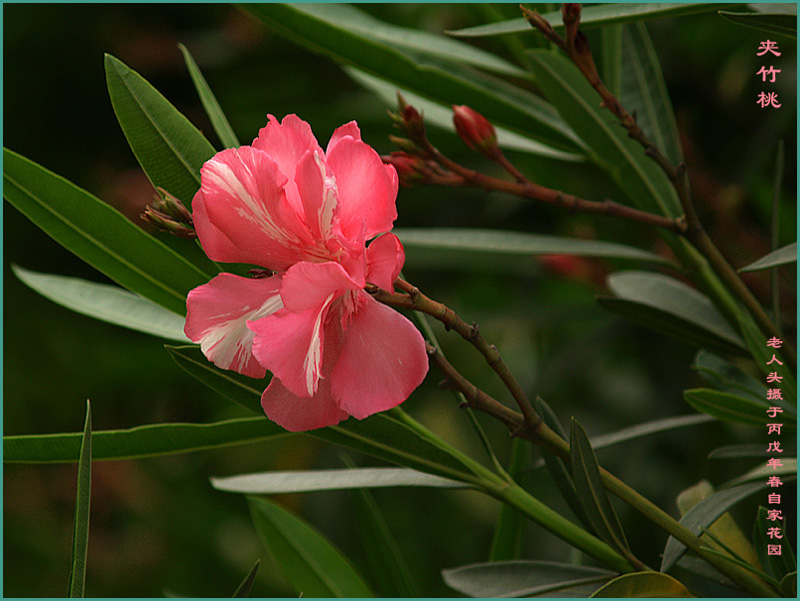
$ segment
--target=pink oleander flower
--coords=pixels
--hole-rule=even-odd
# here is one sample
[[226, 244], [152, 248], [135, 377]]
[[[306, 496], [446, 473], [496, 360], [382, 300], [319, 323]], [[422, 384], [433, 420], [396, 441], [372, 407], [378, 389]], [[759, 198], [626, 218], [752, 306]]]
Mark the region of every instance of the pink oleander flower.
[[397, 216], [395, 202], [399, 181], [394, 167], [384, 165], [376, 152], [362, 141], [355, 121], [336, 129], [323, 152], [307, 123], [292, 114], [278, 122], [272, 115], [251, 146], [224, 150], [205, 163], [201, 170], [201, 187], [193, 201], [193, 223], [206, 254], [214, 261], [255, 264], [275, 272], [271, 277], [250, 279], [223, 272], [188, 294], [185, 332], [215, 365], [259, 379], [269, 370], [274, 376], [261, 397], [265, 415], [289, 431], [300, 431], [332, 425], [351, 416], [361, 419], [402, 403], [423, 380], [429, 367], [422, 336], [407, 319], [362, 290], [368, 281], [390, 292], [406, 258], [400, 241], [390, 231]]

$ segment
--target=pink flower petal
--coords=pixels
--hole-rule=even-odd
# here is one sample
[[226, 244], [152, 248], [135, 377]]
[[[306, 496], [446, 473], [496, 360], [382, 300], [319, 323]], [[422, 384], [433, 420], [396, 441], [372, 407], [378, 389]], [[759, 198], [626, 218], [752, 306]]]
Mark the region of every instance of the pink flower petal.
[[401, 241], [393, 234], [387, 233], [372, 241], [366, 250], [367, 266], [366, 280], [388, 291], [393, 291], [393, 284], [401, 271], [405, 258], [404, 250]]
[[295, 175], [298, 194], [302, 205], [306, 223], [314, 237], [323, 244], [334, 237], [332, 232], [335, 219], [338, 213], [338, 201], [335, 181], [321, 152], [313, 152], [309, 151], [301, 159]]
[[392, 179], [377, 153], [367, 144], [349, 137], [343, 137], [333, 146], [327, 158], [336, 180], [338, 189], [340, 222], [343, 235], [350, 239], [354, 239], [364, 222], [366, 239], [370, 239], [380, 233], [389, 231], [397, 215], [395, 204], [397, 192], [397, 178]]
[[278, 165], [281, 172], [290, 180], [294, 180], [296, 168], [301, 158], [309, 151], [323, 153], [313, 133], [309, 124], [294, 114], [285, 116], [280, 123], [273, 115], [268, 115], [268, 124], [260, 130], [257, 138], [253, 141], [252, 146], [267, 153]]
[[325, 336], [324, 325], [333, 297], [331, 294], [322, 304], [298, 313], [293, 313], [284, 309], [262, 319], [248, 322], [247, 326], [254, 332], [253, 353], [260, 363], [280, 379], [284, 386], [298, 397], [307, 398], [313, 397], [317, 393], [322, 370], [322, 361], [325, 348]]
[[327, 380], [322, 380], [317, 394], [310, 398], [301, 398], [289, 391], [277, 378], [273, 378], [271, 382], [262, 395], [261, 404], [268, 418], [287, 430], [294, 432], [303, 431], [335, 425], [350, 416], [339, 408], [331, 396], [330, 391], [330, 386]]
[[315, 263], [301, 262], [294, 265], [284, 274], [282, 282], [281, 295], [285, 308], [292, 313], [299, 313], [326, 303], [328, 298], [340, 296], [345, 290], [358, 290], [364, 285], [354, 281], [341, 265], [333, 262], [321, 263]]
[[275, 270], [281, 270], [306, 257], [313, 241], [299, 214], [287, 203], [283, 189], [286, 179], [280, 172], [275, 162], [263, 152], [245, 146], [222, 151], [205, 163], [201, 170], [201, 193], [196, 195], [194, 223], [200, 240], [209, 258], [219, 261], [252, 263]]
[[341, 126], [334, 131], [327, 146], [326, 153], [329, 153], [339, 140], [345, 137], [351, 137], [356, 140], [361, 140], [360, 129], [355, 121], [350, 122]]
[[184, 332], [191, 340], [200, 344], [203, 354], [218, 367], [234, 370], [249, 377], [260, 378], [265, 377], [265, 368], [259, 364], [252, 352], [253, 332], [247, 328], [247, 320], [258, 319], [282, 309], [282, 302], [279, 294], [280, 276], [263, 279], [249, 279], [222, 272], [208, 283], [190, 291], [187, 300], [187, 318]]
[[331, 392], [341, 408], [358, 419], [362, 419], [372, 414], [389, 409], [403, 402], [423, 380], [428, 370], [428, 359], [423, 338], [416, 328], [402, 315], [361, 292], [366, 299], [352, 316], [343, 341], [342, 348], [331, 377]]

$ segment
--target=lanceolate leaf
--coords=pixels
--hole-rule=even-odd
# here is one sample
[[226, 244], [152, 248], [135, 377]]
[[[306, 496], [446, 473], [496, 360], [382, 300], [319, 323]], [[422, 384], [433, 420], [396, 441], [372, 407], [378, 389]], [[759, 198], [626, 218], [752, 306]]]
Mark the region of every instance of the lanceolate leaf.
[[313, 51], [327, 55], [337, 62], [354, 66], [368, 74], [388, 81], [392, 84], [449, 105], [456, 99], [478, 111], [495, 124], [526, 134], [552, 147], [569, 152], [581, 152], [582, 145], [559, 117], [554, 108], [537, 96], [512, 85], [501, 79], [480, 73], [462, 64], [391, 45], [350, 29], [348, 23], [330, 17], [323, 5], [301, 4], [246, 4], [241, 7], [264, 22], [277, 33]]
[[746, 13], [725, 11], [719, 10], [718, 14], [727, 20], [740, 25], [768, 33], [782, 35], [793, 39], [797, 39], [797, 15], [781, 14], [757, 13], [750, 12]]
[[[687, 402], [698, 411], [702, 412], [722, 420], [730, 422], [763, 426], [772, 419], [766, 414], [770, 406], [766, 401], [758, 402], [750, 398], [710, 389], [701, 388], [684, 391], [684, 397]], [[788, 421], [792, 424], [796, 424], [796, 417], [787, 415]], [[794, 426], [787, 425], [787, 429]]]
[[4, 197], [39, 227], [60, 244], [97, 269], [126, 288], [143, 296], [180, 315], [186, 313], [185, 298], [190, 290], [208, 281], [210, 276], [137, 227], [116, 210], [70, 182], [17, 154], [4, 148]]
[[232, 596], [234, 598], [245, 598], [249, 597], [261, 560], [257, 560], [245, 578], [240, 584]]
[[636, 111], [637, 122], [655, 144], [672, 163], [680, 163], [683, 157], [676, 121], [659, 62], [645, 24], [640, 21], [623, 27], [622, 64], [622, 87], [620, 100], [629, 112]]
[[[754, 545], [761, 565], [779, 584], [783, 577], [792, 572], [796, 571], [796, 559], [790, 538], [787, 534], [784, 521], [769, 520], [767, 508], [762, 506], [758, 508], [758, 513], [754, 528]], [[770, 554], [767, 548], [772, 545], [780, 545], [780, 555]], [[773, 529], [778, 529], [777, 537]], [[769, 536], [771, 530], [773, 535]]]
[[446, 585], [470, 597], [486, 598], [495, 597], [519, 597], [552, 596], [579, 597], [586, 596], [605, 582], [616, 576], [615, 572], [591, 567], [577, 566], [547, 561], [509, 561], [474, 564], [442, 571]]
[[463, 261], [464, 253], [483, 253], [497, 255], [516, 255], [524, 257], [543, 255], [565, 254], [662, 263], [668, 262], [663, 257], [647, 251], [625, 245], [595, 240], [587, 240], [510, 231], [463, 228], [398, 228], [393, 231], [401, 240], [407, 249], [441, 250], [450, 251]]
[[[351, 491], [350, 497], [356, 506], [356, 516], [360, 536], [370, 568], [371, 581], [381, 597], [418, 597], [419, 593], [410, 570], [378, 504], [370, 490], [363, 488]], [[354, 467], [348, 457], [342, 458], [348, 467]]]
[[[699, 535], [729, 509], [743, 499], [766, 487], [766, 479], [762, 482], [752, 482], [721, 490], [697, 504], [681, 518], [680, 522], [694, 534]], [[670, 537], [665, 548], [660, 571], [665, 572], [670, 570], [686, 550], [686, 547], [675, 538]]]
[[78, 463], [78, 473], [77, 496], [72, 549], [72, 560], [69, 578], [68, 597], [73, 598], [84, 598], [84, 593], [88, 546], [91, 488], [92, 440], [92, 424], [90, 403], [87, 399], [87, 409], [84, 430], [81, 436]]
[[530, 76], [524, 70], [495, 55], [468, 44], [443, 36], [414, 29], [404, 28], [381, 21], [350, 5], [340, 4], [315, 4], [295, 7], [298, 12], [305, 13], [310, 17], [380, 44], [412, 52], [416, 52], [442, 59], [466, 63], [473, 66], [505, 75], [524, 78]]
[[656, 273], [629, 271], [612, 273], [607, 280], [608, 287], [617, 299], [599, 299], [601, 305], [630, 317], [643, 325], [706, 347], [722, 349], [727, 353], [743, 354], [745, 347], [742, 340], [705, 295], [676, 279]]
[[325, 537], [308, 523], [271, 500], [255, 497], [248, 497], [251, 514], [259, 538], [292, 588], [303, 597], [344, 597], [353, 598], [374, 597], [372, 591], [349, 560]]
[[[589, 529], [593, 527], [585, 512], [576, 490], [574, 481], [568, 466], [562, 459], [551, 453], [543, 453], [543, 460], [546, 465], [547, 470], [563, 497], [576, 517]], [[568, 436], [550, 406], [540, 397], [536, 397], [533, 402], [535, 410], [542, 418], [544, 423], [552, 429], [564, 439], [567, 440]]]
[[421, 486], [434, 487], [464, 487], [462, 483], [405, 468], [354, 468], [342, 469], [265, 472], [217, 478], [211, 478], [212, 487], [222, 491], [248, 494], [279, 494], [331, 490], [385, 487]]
[[570, 455], [572, 476], [579, 501], [585, 512], [587, 518], [600, 538], [616, 549], [628, 549], [628, 544], [618, 518], [606, 494], [596, 457], [586, 434], [578, 422], [573, 419], [571, 424], [570, 437]]
[[633, 597], [656, 598], [683, 598], [694, 597], [681, 582], [669, 575], [656, 572], [645, 571], [636, 573], [626, 574], [619, 576], [593, 593], [590, 597], [597, 598], [629, 598]]
[[[393, 463], [427, 473], [465, 482], [474, 481], [474, 474], [454, 455], [434, 444], [386, 413], [381, 413], [361, 421], [350, 419], [337, 426], [309, 431], [307, 435], [375, 456]], [[192, 375], [230, 400], [261, 415], [260, 398], [265, 382], [247, 378], [231, 371], [220, 369], [208, 362], [197, 347], [166, 347], [178, 364]]]
[[215, 96], [206, 81], [202, 73], [188, 50], [183, 44], [179, 44], [179, 48], [183, 54], [186, 65], [204, 108], [219, 139], [226, 148], [232, 148], [240, 146], [239, 142], [219, 104]]
[[747, 266], [740, 268], [738, 272], [748, 272], [774, 268], [780, 266], [797, 262], [797, 243], [795, 242], [774, 251]]
[[178, 198], [188, 207], [200, 186], [200, 167], [215, 154], [215, 149], [194, 126], [139, 74], [111, 55], [105, 55], [105, 65], [108, 90], [119, 123], [138, 161], [154, 186], [163, 188]]
[[[733, 4], [697, 3], [610, 3], [605, 5], [591, 6], [584, 7], [581, 14], [581, 29], [587, 29], [616, 24], [710, 11], [737, 5]], [[531, 31], [531, 25], [523, 18], [447, 32], [457, 37], [482, 37], [527, 32]], [[554, 11], [541, 15], [557, 30], [563, 29], [563, 19], [560, 11]]]
[[591, 159], [607, 170], [635, 206], [646, 211], [677, 218], [682, 212], [677, 196], [668, 179], [654, 161], [647, 157], [643, 148], [629, 137], [609, 110], [599, 107], [599, 97], [577, 68], [568, 59], [545, 50], [532, 50], [530, 54], [537, 81], [548, 99], [557, 107], [562, 118], [589, 147], [592, 152]]
[[190, 342], [183, 332], [184, 318], [142, 297], [117, 287], [91, 282], [77, 278], [37, 273], [12, 265], [12, 271], [23, 283], [52, 301], [69, 309], [96, 319], [163, 338], [183, 342]]
[[745, 373], [728, 361], [712, 353], [702, 350], [697, 353], [692, 369], [717, 389], [726, 392], [748, 397], [760, 402], [767, 398], [767, 386], [752, 376]]
[[[207, 424], [173, 423], [146, 425], [123, 430], [96, 431], [93, 435], [93, 461], [130, 459], [192, 452], [234, 445], [251, 443], [292, 434], [263, 417], [236, 419]], [[78, 461], [81, 441], [81, 433], [3, 436], [3, 461], [10, 463], [62, 463]]]
[[207, 360], [198, 346], [183, 346], [177, 347], [165, 345], [166, 349], [181, 368], [213, 390], [242, 407], [259, 415], [263, 415], [263, 410], [260, 403], [260, 397], [269, 380], [257, 380], [243, 376], [233, 371], [218, 368]]

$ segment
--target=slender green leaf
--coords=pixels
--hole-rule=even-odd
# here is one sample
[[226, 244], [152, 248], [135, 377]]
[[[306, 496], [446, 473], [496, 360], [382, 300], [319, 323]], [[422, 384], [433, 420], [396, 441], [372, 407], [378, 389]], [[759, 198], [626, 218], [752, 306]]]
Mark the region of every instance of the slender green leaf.
[[573, 418], [571, 422], [570, 437], [570, 460], [572, 476], [578, 498], [589, 522], [599, 537], [613, 547], [620, 550], [629, 548], [620, 522], [607, 496], [600, 472], [596, 457], [586, 433], [580, 424]]
[[[192, 452], [271, 439], [291, 434], [263, 417], [234, 419], [207, 424], [173, 423], [147, 425], [121, 430], [96, 431], [93, 435], [93, 461], [131, 459]], [[10, 463], [61, 463], [78, 461], [81, 438], [81, 433], [3, 436], [3, 461]]]
[[463, 63], [505, 75], [523, 78], [529, 76], [526, 72], [513, 64], [495, 55], [454, 39], [420, 30], [405, 28], [381, 21], [350, 5], [326, 3], [300, 6], [297, 10], [309, 16], [351, 33], [387, 46]]
[[69, 579], [68, 594], [70, 598], [84, 598], [89, 533], [91, 490], [91, 468], [93, 456], [92, 449], [92, 424], [90, 403], [87, 399], [87, 409], [84, 429], [80, 441], [78, 468], [77, 496], [72, 549], [72, 558]]
[[797, 262], [797, 243], [795, 242], [774, 251], [747, 266], [740, 268], [738, 272], [750, 272], [774, 268], [779, 266]]
[[[740, 459], [744, 458], [751, 459], [767, 459], [767, 446], [763, 443], [742, 443], [744, 444], [728, 445], [714, 449], [708, 454], [708, 458], [713, 459]], [[797, 452], [796, 448], [786, 447], [782, 447], [783, 451], [782, 457], [796, 457]]]
[[[418, 597], [419, 594], [410, 570], [380, 508], [371, 492], [365, 488], [352, 491], [351, 496], [356, 506], [356, 515], [359, 525], [358, 529], [371, 571], [372, 581], [382, 597]], [[354, 467], [352, 461], [345, 457], [344, 462], [350, 468]]]
[[794, 571], [783, 578], [780, 583], [780, 587], [781, 591], [785, 597], [793, 598], [797, 598], [797, 571]]
[[340, 469], [264, 472], [217, 478], [211, 478], [211, 485], [218, 490], [246, 494], [278, 494], [347, 489], [412, 486], [435, 487], [464, 487], [463, 483], [405, 468], [354, 468], [352, 469]]
[[143, 296], [180, 315], [186, 313], [185, 298], [190, 290], [208, 281], [212, 277], [133, 224], [120, 213], [92, 195], [57, 175], [11, 151], [4, 149], [4, 197], [57, 242], [124, 287]]
[[552, 147], [569, 152], [582, 152], [582, 145], [565, 125], [554, 108], [537, 96], [496, 77], [481, 73], [463, 64], [388, 44], [368, 35], [352, 30], [348, 22], [332, 18], [324, 4], [245, 4], [241, 7], [261, 20], [277, 33], [309, 50], [327, 55], [338, 63], [355, 66], [366, 73], [433, 100], [448, 104], [456, 100], [473, 108], [495, 124], [527, 135]]
[[662, 263], [668, 262], [663, 257], [647, 251], [615, 243], [508, 231], [467, 228], [398, 228], [393, 231], [401, 240], [407, 249], [415, 249], [449, 251], [462, 262], [466, 253], [484, 253], [496, 255], [514, 255], [525, 257], [542, 255], [565, 254]]
[[493, 597], [505, 597], [559, 596], [574, 597], [584, 596], [615, 576], [615, 572], [597, 568], [544, 561], [509, 561], [473, 564], [453, 569], [443, 570], [442, 574], [446, 584], [455, 590], [470, 597], [486, 598]]
[[[378, 457], [385, 460], [405, 467], [459, 481], [470, 482], [474, 480], [474, 474], [462, 463], [458, 457], [430, 441], [386, 413], [381, 413], [361, 421], [350, 419], [337, 426], [309, 431], [307, 435]], [[182, 368], [211, 388], [234, 402], [261, 415], [260, 398], [264, 385], [263, 381], [249, 379], [234, 372], [218, 368], [206, 360], [198, 347], [167, 347], [169, 352]]]
[[624, 26], [622, 49], [622, 80], [620, 100], [629, 112], [635, 111], [637, 122], [656, 146], [672, 163], [680, 163], [683, 157], [676, 121], [658, 58], [649, 35], [645, 23], [639, 22]]
[[[636, 21], [679, 16], [703, 12], [741, 5], [739, 4], [694, 3], [677, 4], [673, 3], [609, 3], [611, 4], [584, 7], [581, 16], [581, 28], [586, 29]], [[446, 32], [457, 37], [482, 37], [530, 32], [532, 27], [523, 17], [506, 21]], [[563, 29], [561, 11], [553, 11], [542, 15], [555, 29]]]
[[591, 159], [608, 172], [634, 205], [646, 211], [675, 218], [683, 213], [674, 189], [666, 176], [656, 163], [646, 156], [644, 149], [636, 142], [627, 136], [626, 130], [621, 127], [611, 112], [600, 107], [599, 97], [574, 64], [562, 56], [553, 54], [546, 50], [532, 50], [530, 54], [537, 81], [547, 98], [557, 107], [562, 118], [591, 149]]
[[[767, 519], [768, 513], [766, 507], [759, 507], [754, 529], [753, 539], [759, 562], [768, 574], [780, 582], [784, 576], [796, 571], [796, 560], [790, 538], [786, 533], [785, 520], [779, 521]], [[780, 555], [768, 554], [768, 545], [780, 545]]]
[[107, 54], [105, 58], [105, 67], [108, 90], [115, 113], [131, 148], [145, 173], [155, 187], [161, 187], [177, 197], [188, 207], [200, 186], [200, 167], [215, 154], [215, 149], [194, 126], [140, 75], [115, 57]]
[[618, 24], [602, 28], [600, 32], [601, 48], [600, 74], [606, 86], [616, 97], [620, 97], [621, 91], [622, 77], [623, 57], [622, 53], [623, 47], [623, 26]]
[[735, 583], [711, 566], [704, 560], [694, 555], [685, 554], [670, 572], [677, 577], [693, 592], [699, 597], [733, 598], [738, 597], [742, 594], [741, 589]]
[[260, 563], [260, 559], [255, 562], [255, 563], [245, 578], [240, 584], [232, 596], [232, 598], [245, 598], [249, 597]]
[[[500, 508], [500, 513], [495, 525], [488, 559], [493, 562], [517, 560], [521, 558], [525, 518], [519, 510], [507, 504], [503, 503]], [[512, 442], [511, 455], [507, 471], [512, 478], [519, 483], [520, 477], [530, 469], [531, 459], [531, 446], [521, 438], [514, 438]]]
[[384, 412], [361, 421], [352, 419], [343, 422], [337, 426], [309, 431], [308, 435], [348, 448], [366, 453], [393, 463], [427, 473], [462, 482], [474, 482], [476, 478], [468, 466], [464, 465], [456, 455], [428, 440], [395, 418]]
[[697, 354], [692, 368], [704, 379], [719, 390], [748, 397], [760, 402], [767, 398], [767, 386], [750, 375], [743, 372], [732, 363], [714, 354], [701, 349]]
[[[696, 505], [681, 518], [680, 522], [694, 534], [699, 535], [703, 532], [721, 516], [738, 502], [763, 489], [767, 486], [766, 481], [747, 483], [719, 491], [701, 501]], [[664, 572], [669, 571], [685, 552], [686, 547], [675, 538], [669, 537], [663, 555], [660, 571]]]
[[[593, 529], [592, 525], [584, 510], [573, 480], [570, 470], [565, 462], [554, 454], [550, 453], [544, 453], [538, 464], [544, 463], [550, 476], [564, 499], [574, 514], [587, 529]], [[541, 398], [537, 396], [533, 402], [535, 410], [542, 418], [544, 423], [556, 432], [562, 439], [567, 440], [568, 436], [551, 407]]]
[[607, 279], [607, 287], [615, 295], [615, 299], [599, 299], [600, 305], [622, 314], [641, 324], [661, 332], [708, 348], [719, 349], [728, 354], [734, 353], [742, 354], [745, 348], [743, 341], [705, 295], [676, 279], [657, 273], [628, 271], [612, 273]]
[[241, 146], [218, 102], [203, 75], [189, 51], [183, 44], [177, 45], [182, 53], [188, 70], [199, 96], [202, 104], [220, 141], [226, 149]]
[[725, 19], [732, 22], [743, 26], [772, 34], [782, 35], [793, 39], [797, 39], [797, 16], [777, 13], [773, 14], [768, 13], [746, 12], [747, 13], [725, 11], [719, 10], [718, 14]]
[[783, 355], [781, 348], [783, 341], [776, 347], [769, 344], [778, 345], [776, 341], [767, 338], [759, 329], [751, 319], [739, 318], [739, 325], [746, 344], [757, 366], [765, 377], [765, 384], [770, 388], [780, 388], [783, 402], [772, 402], [788, 409], [787, 403], [795, 408], [797, 404], [797, 387], [796, 380]]
[[[424, 116], [426, 126], [434, 126], [454, 132], [452, 109], [450, 105], [429, 100], [404, 88], [399, 88], [391, 83], [363, 72], [353, 67], [346, 66], [342, 69], [355, 81], [371, 91], [390, 107], [397, 104], [397, 93], [400, 92], [408, 103], [418, 109]], [[504, 149], [520, 151], [532, 154], [570, 162], [585, 162], [585, 156], [578, 154], [574, 154], [555, 149], [530, 138], [499, 126], [495, 126], [499, 146]]]
[[247, 497], [256, 531], [262, 543], [292, 588], [303, 597], [353, 597], [358, 598], [374, 596], [370, 588], [347, 558], [325, 537], [308, 523], [271, 500], [255, 497]]
[[[198, 346], [183, 346], [177, 347], [165, 345], [166, 349], [181, 368], [213, 390], [244, 408], [257, 414], [263, 415], [263, 410], [260, 403], [260, 397], [269, 380], [257, 380], [243, 376], [233, 371], [220, 369], [207, 360]], [[266, 378], [270, 378], [269, 373]]]
[[694, 597], [681, 582], [669, 575], [656, 572], [645, 571], [641, 572], [621, 575], [603, 586], [592, 594], [591, 598], [679, 598]]
[[[724, 421], [743, 424], [763, 426], [772, 419], [766, 413], [770, 405], [764, 401], [760, 403], [750, 398], [706, 388], [684, 390], [684, 399], [696, 410]], [[791, 417], [792, 423], [796, 423], [796, 417]]]
[[784, 481], [797, 478], [797, 458], [781, 458], [781, 465], [768, 465], [767, 462], [752, 469], [744, 474], [729, 481], [724, 484], [724, 488], [731, 488], [741, 484], [761, 480], [765, 481], [771, 476], [776, 476], [783, 477]]
[[183, 342], [190, 342], [183, 332], [184, 318], [140, 296], [117, 287], [91, 282], [77, 278], [33, 272], [12, 264], [11, 270], [26, 285], [55, 303], [82, 314], [103, 321], [163, 338]]

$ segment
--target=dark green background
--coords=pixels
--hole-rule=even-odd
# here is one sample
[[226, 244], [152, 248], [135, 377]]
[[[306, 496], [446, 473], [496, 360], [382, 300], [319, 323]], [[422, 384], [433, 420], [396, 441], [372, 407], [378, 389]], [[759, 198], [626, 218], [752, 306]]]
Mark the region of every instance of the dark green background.
[[[365, 140], [383, 154], [391, 150], [386, 106], [348, 79], [333, 62], [288, 44], [233, 7], [222, 5], [4, 5], [4, 145], [71, 179], [134, 218], [154, 195], [117, 126], [105, 89], [103, 52], [112, 53], [145, 77], [217, 143], [185, 69], [177, 44], [185, 43], [195, 57], [242, 142], [249, 143], [270, 114], [296, 113], [309, 122], [323, 145], [336, 126], [356, 118]], [[697, 349], [608, 315], [593, 302], [606, 272], [619, 265], [596, 260], [581, 261], [578, 276], [559, 275], [534, 258], [523, 264], [433, 264], [410, 250], [405, 275], [429, 294], [455, 307], [467, 321], [478, 320], [486, 337], [497, 344], [526, 387], [538, 372], [541, 392], [565, 423], [574, 414], [591, 434], [601, 434], [642, 421], [690, 412], [680, 391], [700, 382], [688, 368]], [[211, 490], [207, 477], [263, 470], [342, 466], [339, 450], [300, 436], [286, 441], [155, 460], [94, 464], [87, 596], [229, 596], [258, 556], [264, 559], [252, 596], [292, 596], [255, 538], [243, 498]], [[26, 290], [12, 275], [7, 265], [103, 281], [101, 276], [46, 237], [13, 208], [4, 203], [4, 434], [80, 431], [87, 396], [92, 400], [95, 430], [169, 421], [208, 421], [241, 415], [240, 410], [182, 373], [155, 339], [73, 314]], [[757, 47], [764, 34], [727, 23], [713, 14], [655, 21], [650, 28], [673, 100], [698, 207], [712, 235], [737, 267], [767, 253], [772, 172], [777, 138], [785, 135], [787, 161], [781, 230], [782, 244], [796, 239], [796, 63], [794, 42], [780, 37], [780, 110], [760, 109], [754, 101], [759, 88]], [[75, 466], [4, 466], [4, 596], [61, 596], [66, 590], [75, 495]], [[424, 596], [451, 596], [438, 571], [485, 559], [498, 505], [474, 493], [400, 489], [375, 492]], [[609, 219], [577, 216], [501, 195], [468, 190], [400, 189], [398, 226], [473, 226], [613, 240], [658, 249], [647, 231]], [[749, 465], [711, 463], [705, 453], [722, 443], [765, 440], [764, 433], [714, 424], [662, 435], [599, 453], [606, 466], [674, 515], [676, 493], [704, 477], [718, 484]], [[356, 507], [346, 493], [325, 492], [283, 498], [337, 543], [370, 576], [358, 536]], [[436, 32], [480, 24], [497, 13], [515, 16], [515, 5], [361, 5], [383, 20]], [[480, 446], [449, 395], [436, 387], [439, 376], [434, 372], [403, 407], [444, 437], [481, 458]], [[538, 181], [594, 200], [616, 195], [613, 184], [595, 169], [512, 154], [508, 155]], [[477, 384], [501, 398], [507, 397], [473, 350], [438, 329], [449, 357]], [[656, 564], [665, 538], [620, 505], [629, 538], [643, 560]], [[536, 527], [527, 529], [525, 557], [568, 561], [569, 547]], [[493, 169], [463, 147], [453, 133], [431, 129], [433, 143], [458, 160], [481, 169]], [[787, 329], [794, 332], [796, 279], [792, 268], [781, 270]], [[562, 503], [541, 471], [529, 479], [537, 494], [559, 509]], [[508, 454], [508, 437], [501, 427], [482, 419], [501, 457]], [[766, 303], [769, 279], [761, 272], [746, 279]], [[745, 506], [741, 523], [747, 533], [756, 514]], [[503, 51], [492, 39], [481, 46]]]

